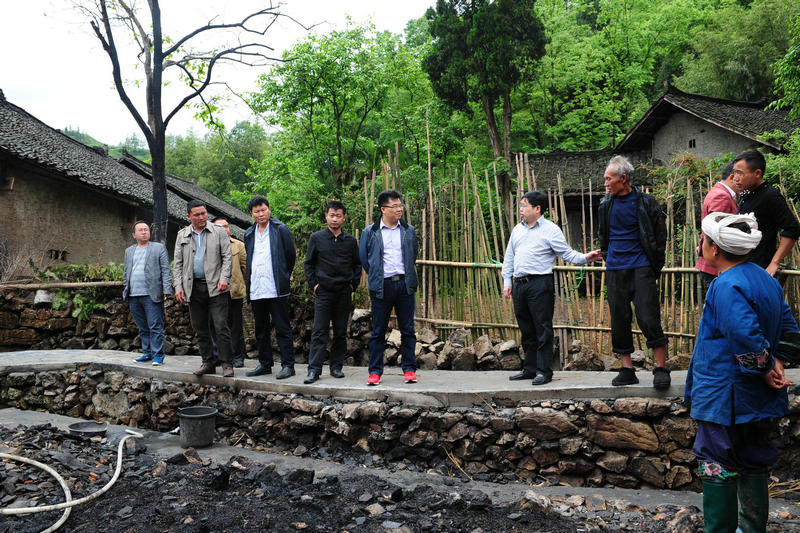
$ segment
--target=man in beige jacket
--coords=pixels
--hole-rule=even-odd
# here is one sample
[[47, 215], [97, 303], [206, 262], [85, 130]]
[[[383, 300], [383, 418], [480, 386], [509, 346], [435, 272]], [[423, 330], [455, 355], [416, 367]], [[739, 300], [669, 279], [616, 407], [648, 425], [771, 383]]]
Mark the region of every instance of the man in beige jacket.
[[[232, 267], [229, 310], [228, 315], [228, 323], [231, 331], [232, 359], [234, 368], [243, 367], [246, 356], [246, 348], [243, 327], [242, 314], [243, 304], [246, 293], [244, 275], [246, 268], [246, 250], [243, 242], [230, 236], [232, 256]], [[217, 217], [214, 221], [214, 225], [221, 226], [230, 235], [229, 222], [223, 217]]]
[[173, 278], [176, 300], [181, 303], [188, 301], [191, 322], [196, 335], [202, 359], [202, 366], [193, 373], [198, 376], [215, 373], [216, 362], [214, 357], [209, 324], [209, 315], [213, 322], [219, 344], [219, 355], [224, 377], [233, 377], [230, 330], [227, 321], [230, 298], [228, 294], [232, 268], [232, 257], [230, 239], [222, 227], [207, 223], [208, 217], [205, 204], [197, 199], [187, 202], [187, 217], [192, 224], [178, 232], [174, 251]]

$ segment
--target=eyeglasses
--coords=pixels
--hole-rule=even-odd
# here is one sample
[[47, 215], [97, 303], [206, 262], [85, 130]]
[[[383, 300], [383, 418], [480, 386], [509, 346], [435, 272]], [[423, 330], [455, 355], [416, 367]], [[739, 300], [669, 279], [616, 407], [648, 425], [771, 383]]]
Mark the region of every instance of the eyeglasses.
[[403, 204], [400, 203], [398, 204], [384, 205], [380, 207], [382, 208], [386, 208], [398, 210], [399, 209], [403, 209]]

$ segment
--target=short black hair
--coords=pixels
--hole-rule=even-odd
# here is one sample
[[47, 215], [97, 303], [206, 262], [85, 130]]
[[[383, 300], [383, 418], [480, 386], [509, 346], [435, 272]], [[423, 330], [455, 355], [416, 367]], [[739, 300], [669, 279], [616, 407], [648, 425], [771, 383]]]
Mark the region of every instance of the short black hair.
[[202, 207], [207, 208], [206, 204], [202, 201], [197, 199], [194, 199], [187, 202], [187, 214], [191, 214], [192, 209], [198, 207]]
[[347, 212], [346, 206], [340, 201], [335, 200], [328, 202], [325, 209], [325, 213], [331, 210], [341, 210], [345, 216]]
[[254, 207], [262, 205], [269, 207], [269, 203], [266, 197], [261, 195], [256, 195], [249, 200], [248, 205], [248, 211], [252, 211]]
[[751, 172], [758, 170], [761, 170], [763, 176], [766, 166], [766, 162], [764, 156], [758, 150], [748, 150], [738, 155], [734, 160], [734, 164], [739, 161], [744, 161]]
[[383, 207], [388, 205], [388, 201], [393, 200], [401, 200], [402, 198], [401, 194], [397, 191], [393, 189], [388, 189], [390, 190], [385, 190], [380, 193], [377, 198], [377, 202], [379, 207]]
[[543, 213], [546, 209], [547, 203], [547, 196], [543, 192], [536, 190], [532, 191], [529, 191], [524, 194], [520, 200], [525, 199], [531, 207], [541, 206]]
[[150, 230], [150, 226], [146, 221], [142, 220], [137, 220], [133, 223], [132, 228], [132, 233], [134, 233], [137, 225], [141, 224], [145, 224]]
[[220, 216], [215, 217], [212, 222], [215, 223], [223, 220], [227, 222], [228, 220], [229, 219], [225, 216], [220, 215]]
[[733, 175], [733, 169], [734, 163], [733, 161], [724, 166], [721, 172], [721, 177], [723, 181], [729, 178], [732, 173]]

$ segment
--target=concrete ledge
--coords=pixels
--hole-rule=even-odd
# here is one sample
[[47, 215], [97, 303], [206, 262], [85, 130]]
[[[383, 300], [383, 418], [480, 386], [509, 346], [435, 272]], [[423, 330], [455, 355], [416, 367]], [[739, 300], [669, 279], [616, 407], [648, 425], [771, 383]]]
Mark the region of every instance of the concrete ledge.
[[[168, 356], [163, 366], [157, 367], [133, 362], [136, 353], [107, 350], [69, 350], [0, 352], [0, 373], [58, 370], [89, 364], [99, 365], [104, 369], [121, 371], [130, 376], [191, 383], [205, 383], [240, 390], [280, 393], [298, 393], [308, 396], [341, 400], [374, 400], [426, 407], [460, 407], [479, 406], [486, 402], [509, 406], [523, 401], [612, 399], [630, 397], [674, 398], [683, 396], [686, 371], [672, 371], [672, 387], [663, 391], [652, 388], [652, 373], [638, 370], [639, 384], [621, 387], [610, 386], [616, 372], [556, 372], [551, 383], [534, 387], [530, 380], [509, 381], [508, 377], [516, 372], [485, 371], [422, 370], [418, 372], [419, 383], [405, 385], [400, 368], [388, 366], [378, 387], [366, 386], [367, 370], [363, 367], [344, 367], [344, 379], [331, 378], [325, 367], [320, 380], [311, 385], [302, 384], [308, 369], [304, 364], [295, 365], [296, 376], [278, 382], [273, 374], [249, 378], [243, 375], [257, 364], [255, 360], [247, 360], [245, 368], [237, 369], [234, 379], [225, 379], [220, 375], [197, 377], [191, 372], [201, 364], [198, 356]], [[786, 375], [800, 384], [800, 369], [789, 369]], [[280, 368], [277, 362], [273, 369]]]

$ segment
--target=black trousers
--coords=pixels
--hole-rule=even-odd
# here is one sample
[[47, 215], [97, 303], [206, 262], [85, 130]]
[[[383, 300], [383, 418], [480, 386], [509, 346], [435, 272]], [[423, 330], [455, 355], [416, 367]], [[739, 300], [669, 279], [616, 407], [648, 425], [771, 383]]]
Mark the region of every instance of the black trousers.
[[205, 281], [195, 280], [189, 302], [190, 320], [196, 335], [203, 363], [214, 364], [216, 359], [212, 342], [209, 322], [213, 323], [218, 343], [218, 359], [224, 363], [230, 363], [232, 359], [230, 330], [228, 324], [228, 310], [230, 299], [229, 293], [225, 292], [213, 297], [209, 296], [208, 289]]
[[[244, 299], [233, 299], [232, 297], [229, 301], [228, 314], [228, 323], [230, 330], [232, 349], [232, 360], [235, 362], [243, 362], [246, 357], [245, 342], [244, 338], [242, 314], [243, 303]], [[213, 321], [209, 315], [209, 325], [213, 347], [213, 351], [215, 358], [218, 356], [216, 332], [213, 325]]]
[[320, 375], [326, 355], [326, 348], [329, 328], [332, 321], [333, 327], [333, 337], [331, 345], [329, 366], [331, 370], [336, 369], [341, 370], [346, 352], [346, 337], [349, 314], [352, 310], [352, 292], [349, 286], [339, 290], [329, 290], [319, 286], [315, 293], [314, 318], [309, 357], [309, 369]]
[[552, 319], [554, 310], [554, 279], [552, 273], [538, 276], [529, 277], [527, 283], [514, 282], [512, 289], [512, 296], [515, 314], [521, 333], [521, 342], [524, 352], [523, 371], [532, 374], [539, 372], [547, 376], [552, 376], [553, 339]]
[[634, 349], [632, 330], [633, 313], [630, 304], [634, 305], [637, 322], [647, 340], [646, 345], [650, 348], [665, 346], [668, 341], [662, 330], [660, 315], [660, 306], [657, 282], [651, 266], [632, 269], [607, 271], [607, 295], [611, 321], [612, 349], [614, 353], [624, 355], [633, 353]]
[[281, 367], [293, 367], [295, 362], [294, 358], [293, 337], [289, 320], [289, 310], [288, 297], [280, 297], [266, 299], [250, 300], [254, 317], [254, 327], [258, 350], [259, 363], [271, 367], [273, 363], [273, 355], [270, 332], [270, 328], [274, 325], [276, 338], [281, 354]]

